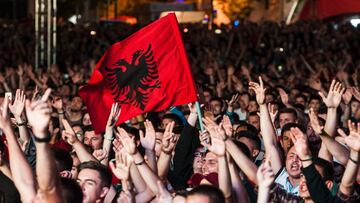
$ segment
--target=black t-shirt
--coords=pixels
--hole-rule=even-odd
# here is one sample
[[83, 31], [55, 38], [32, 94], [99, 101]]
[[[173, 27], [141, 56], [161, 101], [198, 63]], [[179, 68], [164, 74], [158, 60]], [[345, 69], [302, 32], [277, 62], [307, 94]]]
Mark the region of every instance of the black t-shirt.
[[21, 202], [20, 200], [20, 196], [15, 186], [11, 180], [1, 172], [0, 173], [0, 202], [11, 203], [17, 203]]

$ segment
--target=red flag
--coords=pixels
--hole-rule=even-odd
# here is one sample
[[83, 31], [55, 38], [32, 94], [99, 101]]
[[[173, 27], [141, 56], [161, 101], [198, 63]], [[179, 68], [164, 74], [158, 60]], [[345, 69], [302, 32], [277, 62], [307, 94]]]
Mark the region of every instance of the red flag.
[[175, 106], [196, 101], [197, 99], [195, 87], [175, 15], [169, 14], [143, 28], [126, 39], [120, 42], [113, 44], [102, 57], [98, 63], [95, 70], [87, 85], [81, 88], [79, 93], [86, 105], [91, 118], [92, 124], [97, 133], [104, 132], [106, 125], [107, 119], [110, 113], [112, 103], [116, 101], [121, 104], [121, 114], [118, 123], [119, 124], [133, 117], [149, 111], [160, 111]]

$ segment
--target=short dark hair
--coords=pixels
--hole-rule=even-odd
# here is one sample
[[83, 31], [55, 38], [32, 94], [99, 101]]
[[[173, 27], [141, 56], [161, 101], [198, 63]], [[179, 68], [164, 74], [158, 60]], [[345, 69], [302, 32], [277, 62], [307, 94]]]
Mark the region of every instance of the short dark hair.
[[61, 177], [60, 180], [63, 203], [81, 203], [83, 200], [83, 195], [82, 190], [79, 184], [73, 179], [65, 178]]
[[171, 113], [169, 113], [165, 114], [162, 118], [163, 119], [170, 119], [174, 121], [175, 122], [175, 126], [182, 126], [182, 122], [180, 117], [175, 114]]
[[260, 152], [261, 148], [261, 141], [259, 137], [251, 131], [247, 130], [248, 131], [241, 131], [235, 134], [235, 136], [237, 140], [242, 137], [244, 137], [250, 139], [255, 148], [259, 150]]
[[233, 140], [234, 143], [245, 155], [247, 157], [250, 159], [252, 158], [251, 155], [251, 153], [248, 147], [243, 143], [237, 140]]
[[94, 131], [93, 127], [91, 126], [93, 125], [86, 125], [88, 126], [84, 126], [83, 129], [84, 134], [86, 133], [84, 132]]
[[249, 111], [248, 117], [252, 116], [256, 116], [260, 118], [260, 115], [259, 117], [258, 112], [254, 111], [250, 112]]
[[219, 97], [214, 97], [210, 99], [209, 103], [213, 102], [211, 101], [216, 101], [220, 102], [221, 106], [221, 108], [224, 107], [224, 101]]
[[194, 195], [200, 195], [207, 196], [209, 199], [209, 203], [225, 203], [225, 199], [224, 195], [221, 190], [216, 187], [209, 185], [199, 185], [191, 190], [187, 195], [187, 197]]
[[279, 116], [284, 113], [289, 113], [294, 115], [295, 121], [297, 118], [297, 113], [295, 109], [291, 108], [281, 108], [279, 111]]
[[329, 181], [327, 180], [333, 181], [334, 175], [334, 169], [331, 163], [328, 161], [324, 159], [317, 157], [313, 159], [314, 163], [314, 164], [322, 168], [323, 169], [322, 174], [322, 179], [325, 181]]
[[284, 133], [288, 131], [290, 131], [291, 128], [298, 128], [304, 133], [306, 132], [304, 128], [298, 124], [296, 123], [288, 123], [284, 125], [281, 131], [281, 137], [283, 137]]
[[73, 160], [70, 154], [66, 151], [62, 149], [56, 148], [52, 148], [51, 150], [53, 154], [56, 165], [59, 172], [66, 170], [71, 171], [73, 164]]
[[96, 170], [99, 174], [102, 181], [102, 186], [105, 187], [110, 187], [112, 179], [112, 174], [107, 167], [103, 165], [98, 162], [92, 161], [82, 162], [78, 167], [78, 170], [79, 172], [84, 169], [89, 169]]

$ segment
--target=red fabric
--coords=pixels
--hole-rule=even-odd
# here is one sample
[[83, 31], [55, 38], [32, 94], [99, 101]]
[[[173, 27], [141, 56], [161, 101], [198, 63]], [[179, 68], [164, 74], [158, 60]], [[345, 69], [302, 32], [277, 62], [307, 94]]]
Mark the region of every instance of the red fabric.
[[[160, 111], [170, 107], [192, 102], [197, 100], [195, 87], [180, 33], [175, 15], [169, 14], [143, 28], [126, 39], [111, 46], [99, 61], [94, 72], [87, 85], [80, 89], [79, 94], [87, 106], [94, 129], [96, 133], [104, 132], [108, 116], [109, 116], [112, 104], [115, 100], [119, 102], [127, 101], [129, 103], [121, 104], [121, 114], [117, 125], [133, 117], [149, 111]], [[158, 80], [160, 87], [147, 90], [148, 98], [146, 105], [141, 108], [128, 100], [126, 98], [127, 93], [132, 92], [127, 89], [123, 91], [114, 91], [111, 80], [117, 77], [109, 77], [109, 74], [116, 69], [126, 71], [137, 67], [125, 68], [125, 66], [115, 65], [120, 59], [124, 59], [128, 63], [132, 64], [133, 56], [138, 50], [142, 50], [142, 54], [151, 49], [153, 58], [149, 57], [150, 63], [155, 62], [158, 74]], [[126, 79], [118, 77], [123, 84], [131, 84], [127, 82], [135, 78], [139, 82], [144, 82], [144, 78], [136, 78], [139, 76], [133, 76]], [[152, 86], [156, 85], [156, 80], [152, 79], [148, 86]], [[139, 57], [135, 64], [140, 64]], [[120, 93], [117, 99], [116, 93]]]
[[[302, 19], [309, 19], [316, 18], [323, 19], [334, 16], [349, 13], [359, 13], [360, 11], [360, 1], [358, 0], [330, 0], [332, 1], [326, 0], [316, 0], [314, 4], [313, 5], [312, 0], [307, 0], [302, 10], [300, 17]], [[315, 8], [312, 6], [315, 5]]]

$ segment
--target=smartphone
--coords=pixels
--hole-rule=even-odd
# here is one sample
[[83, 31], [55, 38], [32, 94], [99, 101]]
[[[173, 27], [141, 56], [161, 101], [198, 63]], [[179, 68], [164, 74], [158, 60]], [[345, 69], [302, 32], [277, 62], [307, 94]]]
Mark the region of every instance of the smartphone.
[[12, 99], [12, 93], [10, 92], [5, 92], [5, 98], [8, 97], [11, 101]]

